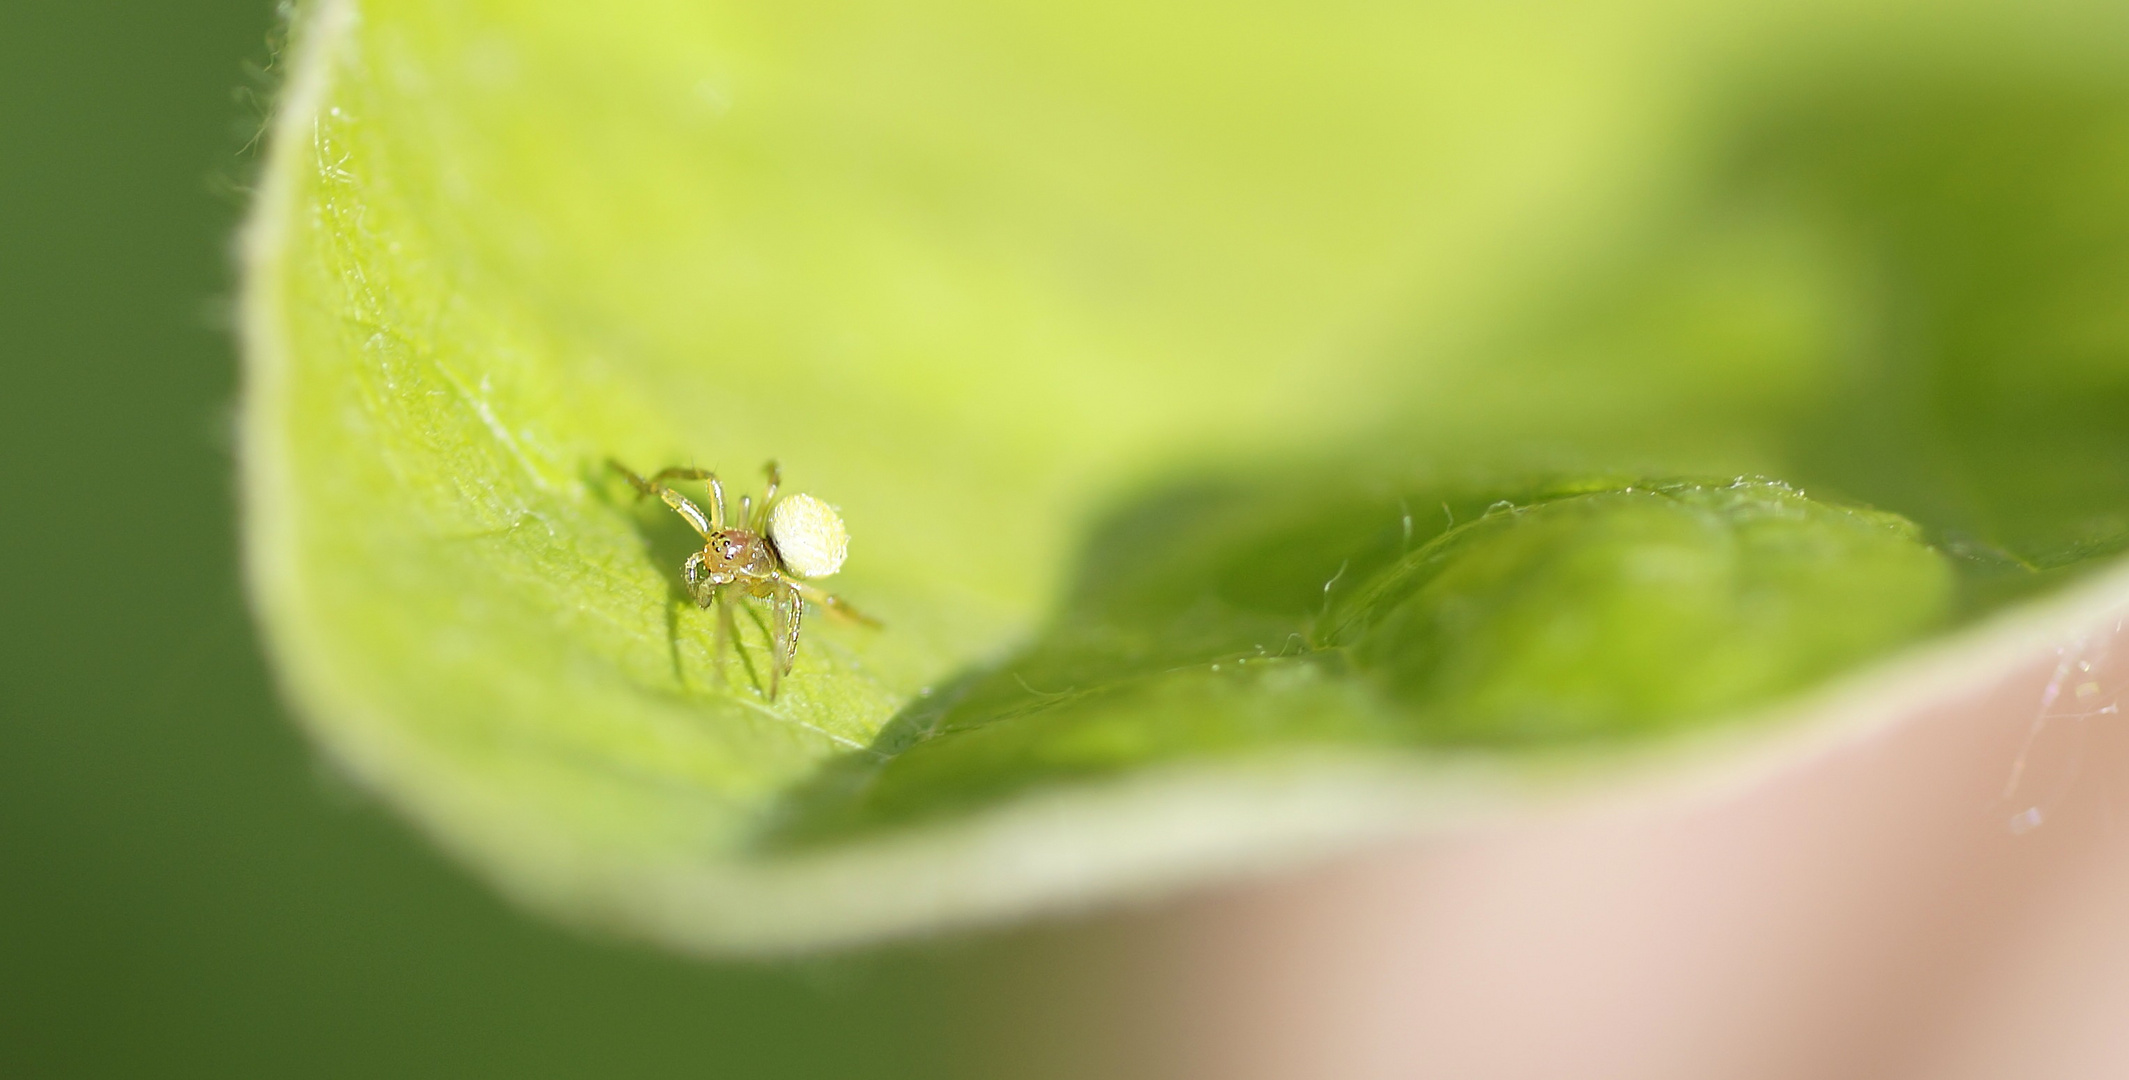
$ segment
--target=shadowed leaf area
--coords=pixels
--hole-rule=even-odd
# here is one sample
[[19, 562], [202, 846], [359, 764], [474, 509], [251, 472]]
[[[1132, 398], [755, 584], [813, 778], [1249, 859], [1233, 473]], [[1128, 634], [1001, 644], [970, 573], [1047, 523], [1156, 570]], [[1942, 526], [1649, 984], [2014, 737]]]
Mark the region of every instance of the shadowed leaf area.
[[[1034, 784], [1107, 774], [1158, 760], [1316, 743], [1481, 747], [1634, 740], [1767, 699], [1941, 624], [1952, 605], [1954, 566], [1894, 515], [1825, 505], [1763, 480], [1626, 488], [1595, 480], [1472, 496], [1422, 488], [1391, 498], [1298, 501], [1207, 490], [1168, 494], [1114, 520], [1089, 544], [1069, 606], [1036, 645], [897, 716], [867, 754], [852, 755], [801, 796], [785, 838], [810, 840], [963, 807]], [[1434, 512], [1422, 523], [1407, 518], [1413, 502]], [[1457, 506], [1472, 520], [1449, 526]]]
[[[542, 2], [316, 5], [251, 241], [246, 418], [251, 577], [278, 664], [319, 741], [451, 847], [535, 905], [702, 948], [795, 948], [1036, 911], [1045, 895], [994, 888], [1058, 847], [1085, 895], [1129, 891], [1136, 865], [1248, 850], [1251, 838], [1194, 831], [1071, 840], [1125, 786], [1181, 818], [1223, 768], [1334, 760], [1427, 771], [1449, 760], [1524, 778], [1746, 724], [1796, 693], [2080, 577], [2129, 547], [2129, 98], [2108, 8], [2034, 28], [1989, 4], [1932, 23], [1934, 46], [1780, 5], [1738, 7], [1732, 37], [1658, 6], [1593, 4], [1542, 43], [1505, 12], [1140, 13], [1093, 4], [1039, 11], [671, 5], [619, 20]], [[737, 499], [777, 457], [787, 485], [839, 505], [853, 539], [833, 589], [885, 627], [808, 615], [795, 673], [769, 698], [762, 613], [748, 607], [726, 654], [678, 574], [699, 539], [657, 499], [641, 500], [603, 464], [714, 466]], [[1036, 834], [1016, 809], [1066, 793]]]

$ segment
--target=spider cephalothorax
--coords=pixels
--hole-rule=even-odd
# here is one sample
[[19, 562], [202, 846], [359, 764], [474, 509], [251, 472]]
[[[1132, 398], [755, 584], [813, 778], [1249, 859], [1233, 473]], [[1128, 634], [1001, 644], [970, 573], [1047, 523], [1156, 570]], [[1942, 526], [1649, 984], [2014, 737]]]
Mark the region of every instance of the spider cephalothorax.
[[[769, 695], [773, 698], [795, 659], [805, 602], [813, 601], [829, 611], [870, 622], [836, 597], [801, 579], [826, 577], [838, 572], [847, 552], [847, 530], [832, 506], [803, 492], [777, 499], [781, 473], [773, 460], [766, 465], [767, 486], [758, 508], [749, 497], [742, 497], [736, 524], [727, 524], [723, 486], [712, 471], [688, 468], [665, 468], [647, 480], [615, 462], [610, 462], [641, 494], [657, 496], [686, 520], [704, 540], [704, 548], [689, 555], [682, 567], [682, 578], [697, 606], [718, 608], [717, 651], [720, 662], [735, 633], [727, 589], [769, 602], [772, 648]], [[704, 480], [710, 497], [708, 514], [666, 483], [667, 479]]]

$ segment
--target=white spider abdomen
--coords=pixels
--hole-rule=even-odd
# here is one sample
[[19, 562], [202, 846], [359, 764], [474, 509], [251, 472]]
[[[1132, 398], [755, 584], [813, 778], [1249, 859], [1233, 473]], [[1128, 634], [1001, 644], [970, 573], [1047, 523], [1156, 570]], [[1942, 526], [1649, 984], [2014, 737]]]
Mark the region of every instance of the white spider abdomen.
[[848, 538], [846, 528], [836, 509], [809, 494], [797, 493], [780, 500], [770, 513], [767, 534], [781, 560], [793, 573], [806, 578], [819, 578], [836, 574], [846, 557]]

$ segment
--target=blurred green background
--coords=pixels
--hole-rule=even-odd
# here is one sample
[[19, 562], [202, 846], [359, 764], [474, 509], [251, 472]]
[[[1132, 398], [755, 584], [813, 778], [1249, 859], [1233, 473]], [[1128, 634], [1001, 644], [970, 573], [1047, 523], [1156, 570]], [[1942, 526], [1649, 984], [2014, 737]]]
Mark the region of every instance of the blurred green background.
[[28, 0], [0, 4], [0, 325], [5, 331], [0, 437], [6, 439], [5, 644], [0, 650], [0, 1076], [933, 1076], [950, 1066], [921, 1018], [944, 988], [937, 963], [920, 957], [868, 958], [789, 970], [706, 965], [580, 937], [517, 914], [324, 769], [282, 713], [238, 585], [230, 433], [237, 375], [225, 311], [233, 282], [231, 236], [241, 211], [277, 15], [267, 0], [62, 4]]

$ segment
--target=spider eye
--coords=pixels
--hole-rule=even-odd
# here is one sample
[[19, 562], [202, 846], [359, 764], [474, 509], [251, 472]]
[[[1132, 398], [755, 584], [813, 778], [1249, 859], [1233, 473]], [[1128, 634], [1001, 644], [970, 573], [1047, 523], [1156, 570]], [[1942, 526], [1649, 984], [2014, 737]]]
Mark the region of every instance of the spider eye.
[[829, 576], [837, 572], [847, 556], [847, 529], [833, 506], [808, 494], [798, 493], [778, 502], [770, 514], [767, 532], [784, 564], [801, 577], [814, 578]]

